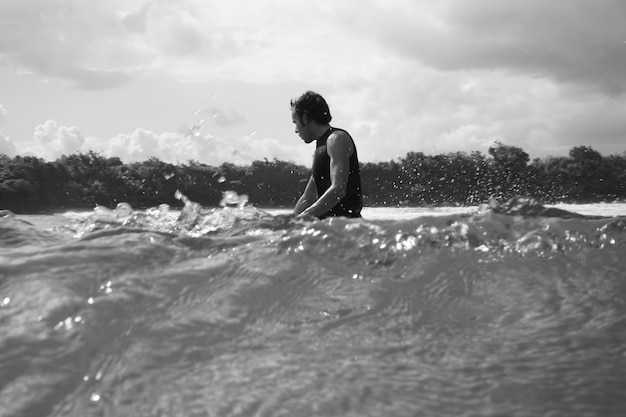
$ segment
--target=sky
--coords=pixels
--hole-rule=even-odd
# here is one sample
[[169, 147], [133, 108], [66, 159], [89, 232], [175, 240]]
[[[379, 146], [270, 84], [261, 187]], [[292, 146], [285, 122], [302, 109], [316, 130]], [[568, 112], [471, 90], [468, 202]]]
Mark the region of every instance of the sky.
[[192, 160], [213, 165], [229, 162], [241, 165], [266, 158], [310, 164], [314, 145], [305, 145], [293, 131], [289, 101], [307, 90], [317, 91], [329, 102], [334, 126], [347, 129], [355, 140], [361, 162], [395, 161], [410, 152], [433, 154], [480, 151], [485, 154], [497, 142], [520, 147], [532, 157], [565, 156], [573, 146], [591, 146], [604, 155], [624, 154], [626, 145], [626, 0], [301, 0], [0, 0], [0, 153], [54, 159], [62, 155], [91, 150], [129, 162], [155, 157], [170, 163], [185, 163]]

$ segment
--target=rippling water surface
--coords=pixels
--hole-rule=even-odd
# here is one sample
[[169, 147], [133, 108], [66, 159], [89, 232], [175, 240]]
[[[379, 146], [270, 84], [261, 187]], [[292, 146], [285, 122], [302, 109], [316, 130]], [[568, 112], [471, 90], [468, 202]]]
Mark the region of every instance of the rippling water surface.
[[531, 202], [519, 201], [498, 206], [451, 209], [365, 210], [366, 220], [299, 220], [250, 208], [203, 209], [189, 202], [181, 213], [160, 209], [97, 211], [88, 216], [19, 217], [5, 211], [0, 219], [0, 416], [535, 416], [623, 416], [626, 412], [626, 216], [626, 205], [580, 206], [579, 213], [611, 217], [585, 217], [571, 213], [576, 207], [541, 207]]

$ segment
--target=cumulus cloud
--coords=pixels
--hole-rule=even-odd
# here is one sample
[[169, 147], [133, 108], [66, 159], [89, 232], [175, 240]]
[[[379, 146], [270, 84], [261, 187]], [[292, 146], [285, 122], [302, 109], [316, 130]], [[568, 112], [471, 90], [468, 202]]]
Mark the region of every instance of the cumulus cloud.
[[203, 125], [209, 123], [214, 123], [218, 126], [223, 127], [239, 126], [248, 119], [249, 116], [242, 114], [236, 110], [228, 108], [209, 107], [207, 108], [198, 109], [193, 113], [198, 119], [198, 124]]
[[0, 154], [4, 154], [9, 156], [13, 156], [17, 154], [17, 150], [12, 140], [9, 138], [0, 133]]
[[[11, 156], [15, 155], [17, 151], [15, 146], [12, 140], [1, 133], [0, 134], [0, 154], [3, 154]], [[4, 106], [0, 103], [0, 123], [3, 122], [4, 118], [8, 113], [8, 112]]]
[[213, 165], [220, 165], [225, 162], [230, 162], [238, 164], [248, 164], [263, 157], [276, 158], [283, 160], [292, 160], [301, 156], [302, 150], [294, 147], [282, 145], [279, 141], [271, 138], [257, 138], [255, 132], [239, 137], [224, 138], [211, 135], [195, 135], [188, 133], [181, 133], [167, 132], [157, 133], [144, 129], [137, 129], [129, 134], [121, 134], [114, 137], [101, 147], [104, 153], [111, 156], [118, 156], [125, 162], [143, 161], [153, 157], [169, 163], [184, 163], [190, 160]]
[[57, 122], [53, 120], [49, 120], [44, 123], [36, 127], [33, 136], [34, 143], [33, 152], [37, 155], [47, 159], [55, 159], [64, 154], [71, 154], [80, 150], [85, 140], [80, 130], [76, 127], [59, 126]]

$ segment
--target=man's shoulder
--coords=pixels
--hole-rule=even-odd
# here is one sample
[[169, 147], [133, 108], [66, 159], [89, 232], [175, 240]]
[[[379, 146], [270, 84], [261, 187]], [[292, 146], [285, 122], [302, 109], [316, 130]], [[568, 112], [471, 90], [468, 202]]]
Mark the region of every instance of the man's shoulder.
[[333, 128], [333, 129], [328, 138], [329, 141], [347, 142], [351, 144], [352, 142], [352, 138], [351, 136], [346, 130], [338, 128]]
[[344, 154], [348, 156], [352, 154], [355, 146], [353, 141], [351, 137], [348, 132], [342, 129], [334, 129], [332, 133], [329, 136], [327, 142], [327, 147], [329, 154]]

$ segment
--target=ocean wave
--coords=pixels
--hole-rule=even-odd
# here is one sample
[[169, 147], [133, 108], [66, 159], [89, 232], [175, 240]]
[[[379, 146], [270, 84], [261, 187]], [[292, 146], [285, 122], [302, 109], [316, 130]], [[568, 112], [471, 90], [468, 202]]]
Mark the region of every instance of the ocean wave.
[[475, 209], [399, 220], [310, 219], [273, 214], [240, 203], [209, 210], [187, 200], [181, 212], [164, 206], [139, 211], [123, 204], [114, 210], [99, 208], [89, 215], [66, 217], [49, 231], [4, 211], [0, 217], [0, 408], [2, 416], [302, 415], [576, 415], [620, 415], [626, 405], [623, 396], [626, 349], [626, 289], [622, 263], [626, 250], [626, 223], [623, 217], [584, 216], [544, 207], [531, 200], [520, 198], [500, 204], [492, 203]]

